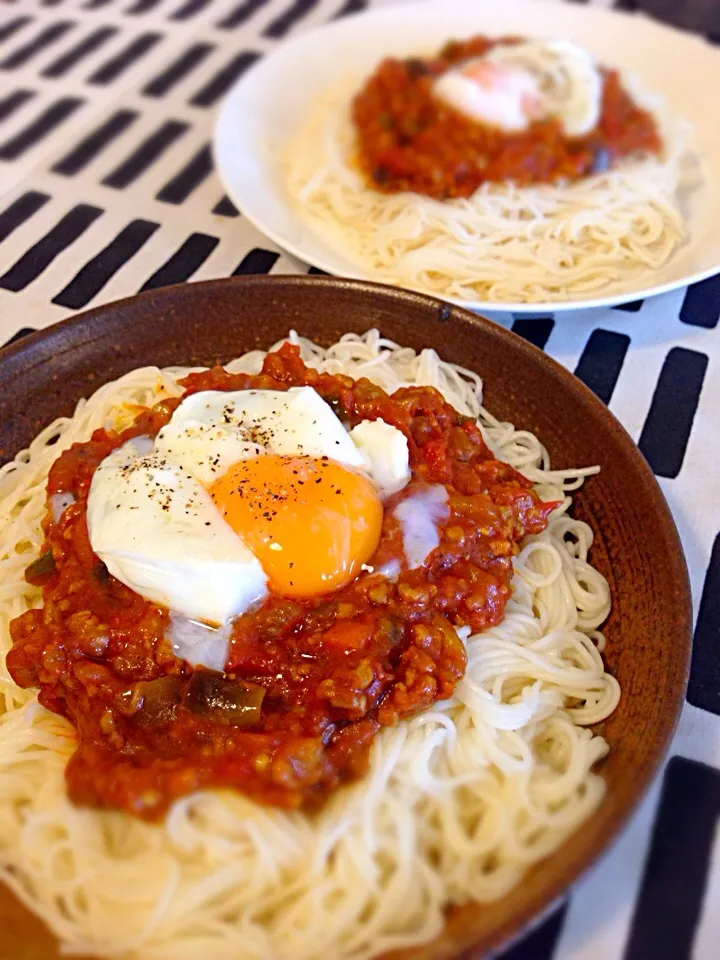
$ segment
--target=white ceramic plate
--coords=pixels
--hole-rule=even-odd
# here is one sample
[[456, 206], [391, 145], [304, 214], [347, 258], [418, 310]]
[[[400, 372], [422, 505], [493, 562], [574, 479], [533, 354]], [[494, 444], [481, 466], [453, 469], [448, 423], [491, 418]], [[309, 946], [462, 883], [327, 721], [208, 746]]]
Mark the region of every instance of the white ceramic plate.
[[447, 39], [468, 37], [477, 33], [570, 38], [587, 48], [603, 63], [636, 75], [646, 89], [661, 94], [675, 114], [690, 121], [695, 129], [697, 150], [705, 170], [706, 184], [690, 195], [687, 212], [690, 238], [665, 267], [636, 282], [608, 287], [602, 296], [557, 303], [456, 302], [475, 309], [532, 313], [611, 305], [658, 294], [720, 272], [720, 113], [716, 100], [720, 68], [720, 51], [698, 38], [661, 25], [642, 16], [631, 16], [588, 6], [533, 0], [427, 0], [419, 3], [378, 9], [341, 20], [298, 36], [258, 62], [234, 86], [221, 107], [214, 138], [216, 164], [229, 195], [244, 216], [281, 247], [305, 261], [332, 274], [376, 280], [313, 232], [295, 212], [276, 163], [277, 145], [287, 140], [321, 92], [346, 74], [368, 74], [383, 57], [424, 52], [438, 47]]

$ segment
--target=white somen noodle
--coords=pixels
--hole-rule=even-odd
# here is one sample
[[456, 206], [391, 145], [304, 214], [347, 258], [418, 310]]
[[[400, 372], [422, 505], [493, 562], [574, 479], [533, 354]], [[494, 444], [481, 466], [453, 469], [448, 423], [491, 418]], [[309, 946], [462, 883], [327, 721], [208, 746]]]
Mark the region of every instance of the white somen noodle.
[[[365, 779], [336, 793], [322, 811], [310, 815], [264, 807], [232, 791], [207, 791], [176, 800], [163, 823], [149, 824], [120, 813], [75, 807], [67, 799], [63, 772], [75, 742], [71, 724], [39, 706], [35, 692], [17, 688], [2, 665], [0, 680], [0, 875], [23, 901], [46, 920], [69, 952], [142, 960], [362, 960], [392, 948], [427, 941], [441, 930], [446, 905], [469, 900], [492, 902], [516, 884], [527, 867], [552, 851], [595, 810], [603, 798], [604, 782], [591, 768], [609, 749], [587, 726], [608, 717], [618, 702], [619, 686], [603, 669], [601, 625], [611, 608], [607, 582], [587, 561], [594, 534], [586, 524], [571, 517], [569, 496], [595, 468], [554, 471], [539, 440], [493, 418], [481, 405], [480, 377], [439, 359], [435, 351], [401, 348], [371, 331], [363, 336], [347, 335], [327, 351], [293, 335], [307, 363], [330, 372], [369, 377], [389, 391], [410, 383], [435, 385], [459, 411], [477, 417], [496, 455], [512, 463], [534, 482], [541, 496], [561, 501], [544, 533], [526, 539], [516, 560], [513, 593], [501, 624], [475, 636], [466, 636], [469, 667], [453, 698], [381, 734], [373, 747], [371, 768]], [[129, 422], [128, 404], [149, 404], [181, 392], [176, 380], [187, 371], [149, 367], [131, 372], [78, 404], [74, 417], [58, 419], [0, 472], [0, 508], [3, 534], [0, 561], [0, 646], [9, 649], [8, 621], [40, 602], [40, 592], [23, 581], [23, 571], [41, 550], [46, 480], [51, 463], [74, 442], [86, 440], [94, 429]], [[255, 351], [228, 366], [255, 373], [264, 354]]]
[[469, 301], [544, 302], [589, 297], [617, 284], [631, 284], [666, 263], [688, 235], [680, 206], [680, 194], [697, 176], [687, 163], [690, 127], [669, 117], [659, 99], [632, 88], [634, 99], [655, 115], [665, 145], [664, 155], [628, 158], [610, 170], [573, 183], [519, 187], [509, 183], [485, 183], [469, 198], [442, 201], [410, 192], [385, 194], [372, 189], [352, 163], [356, 143], [349, 106], [362, 81], [353, 77], [328, 91], [300, 124], [282, 151], [283, 175], [295, 209], [319, 237], [345, 255], [368, 277], [437, 295]]

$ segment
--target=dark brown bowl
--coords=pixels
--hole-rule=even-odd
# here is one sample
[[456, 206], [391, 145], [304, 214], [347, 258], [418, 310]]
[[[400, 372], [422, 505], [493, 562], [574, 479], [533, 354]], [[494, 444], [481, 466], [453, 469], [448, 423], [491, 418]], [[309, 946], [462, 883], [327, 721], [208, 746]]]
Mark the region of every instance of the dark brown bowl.
[[[431, 944], [402, 953], [404, 960], [441, 960], [469, 950], [477, 957], [517, 936], [567, 889], [615, 837], [657, 771], [672, 734], [683, 700], [690, 648], [691, 610], [686, 565], [672, 517], [649, 467], [621, 425], [583, 384], [529, 343], [486, 320], [421, 295], [368, 283], [319, 278], [265, 277], [209, 282], [168, 288], [104, 306], [29, 336], [0, 354], [0, 459], [7, 460], [55, 417], [72, 413], [76, 401], [107, 381], [141, 365], [206, 364], [226, 361], [252, 348], [268, 346], [293, 328], [327, 346], [345, 332], [378, 327], [385, 335], [414, 348], [435, 347], [444, 358], [474, 368], [484, 377], [486, 404], [496, 414], [536, 433], [548, 447], [554, 466], [601, 464], [601, 474], [590, 479], [575, 500], [575, 514], [588, 522], [597, 534], [591, 560], [609, 580], [614, 609], [607, 625], [606, 663], [622, 685], [622, 699], [614, 715], [602, 726], [612, 750], [601, 769], [609, 790], [597, 814], [557, 852], [530, 871], [513, 891], [492, 906], [469, 905], [451, 912], [444, 934]], [[6, 892], [0, 896], [0, 959], [47, 960], [58, 956], [52, 937]]]

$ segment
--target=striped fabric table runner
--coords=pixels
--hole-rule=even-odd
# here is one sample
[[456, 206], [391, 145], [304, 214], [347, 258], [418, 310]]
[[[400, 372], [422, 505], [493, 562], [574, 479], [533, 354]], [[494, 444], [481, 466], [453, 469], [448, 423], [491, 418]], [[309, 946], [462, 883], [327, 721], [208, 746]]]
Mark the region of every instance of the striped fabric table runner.
[[[234, 81], [275, 43], [301, 30], [367, 7], [366, 0], [16, 0], [0, 0], [0, 343], [8, 343], [79, 310], [161, 285], [246, 273], [306, 273], [307, 266], [285, 254], [245, 222], [225, 196], [212, 164], [210, 142], [216, 106]], [[720, 277], [650, 300], [612, 309], [519, 318], [500, 313], [495, 317], [576, 373], [624, 423], [655, 471], [680, 528], [690, 567], [696, 615], [695, 643], [688, 699], [669, 763], [621, 841], [557, 909], [523, 941], [502, 955], [504, 960], [711, 960], [720, 957], [720, 523], [720, 330]]]

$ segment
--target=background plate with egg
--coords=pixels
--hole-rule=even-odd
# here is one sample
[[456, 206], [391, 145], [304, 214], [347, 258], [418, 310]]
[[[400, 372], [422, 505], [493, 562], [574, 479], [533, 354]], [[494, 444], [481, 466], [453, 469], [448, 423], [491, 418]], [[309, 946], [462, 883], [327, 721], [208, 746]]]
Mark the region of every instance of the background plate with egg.
[[[692, 156], [698, 164], [693, 189], [682, 197], [682, 212], [689, 237], [663, 267], [649, 271], [632, 282], [610, 284], [598, 292], [547, 301], [523, 302], [446, 297], [452, 301], [477, 309], [501, 309], [531, 313], [543, 309], [562, 310], [620, 303], [672, 289], [715, 273], [720, 266], [720, 228], [716, 217], [720, 176], [720, 132], [707, 109], [705, 91], [711, 87], [720, 65], [720, 54], [707, 43], [646, 19], [588, 7], [559, 5], [541, 0], [516, 0], [502, 5], [454, 0], [441, 4], [433, 2], [358, 15], [311, 32], [289, 42], [248, 71], [226, 98], [217, 125], [214, 146], [218, 169], [231, 198], [252, 223], [285, 249], [314, 265], [335, 274], [376, 279], [316, 233], [297, 212], [285, 184], [285, 175], [278, 162], [282, 149], [323, 91], [347, 77], [366, 77], [383, 57], [429, 54], [448, 39], [462, 39], [481, 33], [491, 36], [515, 35], [548, 39], [558, 35], [588, 50], [602, 64], [620, 69], [624, 78], [636, 76], [644, 89], [660, 96], [673, 116], [688, 122], [694, 130]], [[675, 62], [683, 62], [682, 72], [668, 69]], [[325, 49], [333, 49], [332, 59], [322, 55]]]

